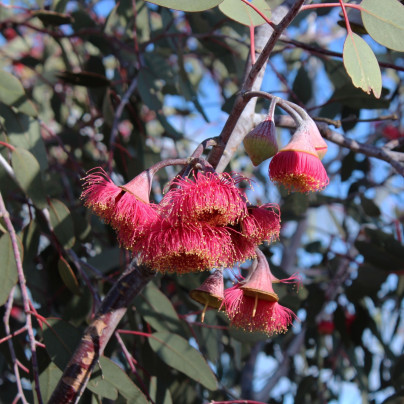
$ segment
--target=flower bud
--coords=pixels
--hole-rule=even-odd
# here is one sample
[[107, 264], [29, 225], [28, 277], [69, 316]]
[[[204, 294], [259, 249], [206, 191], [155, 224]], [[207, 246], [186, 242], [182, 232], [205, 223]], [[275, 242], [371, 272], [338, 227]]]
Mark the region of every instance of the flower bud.
[[278, 150], [278, 144], [277, 146], [275, 125], [271, 117], [269, 115], [264, 121], [260, 123], [251, 131], [247, 134], [243, 141], [246, 152], [250, 158], [254, 166], [258, 165], [276, 154]]

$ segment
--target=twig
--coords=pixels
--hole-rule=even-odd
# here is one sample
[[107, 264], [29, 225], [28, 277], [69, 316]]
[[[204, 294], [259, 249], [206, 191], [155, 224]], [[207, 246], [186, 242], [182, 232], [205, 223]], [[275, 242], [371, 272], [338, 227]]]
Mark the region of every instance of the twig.
[[0, 212], [4, 220], [5, 224], [10, 236], [14, 255], [18, 274], [18, 280], [23, 301], [23, 305], [26, 318], [26, 324], [30, 347], [31, 355], [31, 359], [35, 384], [35, 389], [38, 401], [39, 404], [43, 404], [39, 382], [39, 371], [36, 350], [36, 343], [32, 323], [32, 318], [30, 312], [30, 308], [29, 304], [30, 300], [26, 284], [25, 276], [23, 270], [21, 257], [18, 245], [18, 242], [16, 234], [8, 212], [5, 206], [3, 198], [0, 192]]
[[[245, 121], [251, 121], [254, 113], [255, 102], [249, 104], [247, 109], [248, 100], [244, 99], [242, 94], [253, 89], [259, 90], [261, 83], [267, 60], [281, 35], [298, 13], [300, 8], [305, 0], [296, 0], [278, 25], [274, 28], [270, 37], [263, 48], [256, 62], [251, 68], [247, 74], [240, 93], [235, 102], [232, 110], [220, 135], [221, 140], [226, 146], [226, 150], [218, 146], [213, 148], [208, 160], [219, 172], [224, 170], [230, 160], [231, 156], [242, 141], [248, 130], [243, 130], [247, 124], [243, 123], [238, 126], [242, 126], [242, 130], [234, 131], [242, 113]], [[261, 46], [256, 46], [257, 51]], [[260, 74], [260, 80], [257, 79]], [[259, 34], [256, 38], [260, 38]]]
[[[404, 161], [404, 153], [396, 152], [383, 147], [378, 147], [358, 142], [330, 129], [326, 124], [320, 122], [317, 125], [322, 136], [326, 139], [338, 145], [349, 149], [356, 152], [388, 162], [398, 173], [404, 176], [404, 165], [399, 162]], [[295, 124], [292, 118], [285, 115], [275, 116], [275, 122], [277, 126], [291, 128], [295, 128]]]
[[113, 125], [112, 126], [109, 144], [109, 152], [108, 171], [111, 172], [116, 138], [118, 134], [118, 126], [123, 112], [125, 107], [137, 86], [137, 75], [132, 81], [129, 87], [123, 96], [120, 103], [117, 108], [114, 115]]
[[[17, 393], [16, 400], [20, 399], [25, 404], [29, 404], [25, 397], [22, 386], [21, 379], [19, 372], [18, 366], [18, 362], [12, 341], [11, 339], [8, 339], [8, 345], [12, 362], [13, 364], [14, 375], [16, 379], [17, 389]], [[15, 286], [11, 290], [7, 302], [5, 306], [5, 312], [3, 318], [4, 325], [6, 334], [11, 337], [13, 336], [10, 329], [9, 321], [11, 310], [13, 305]]]

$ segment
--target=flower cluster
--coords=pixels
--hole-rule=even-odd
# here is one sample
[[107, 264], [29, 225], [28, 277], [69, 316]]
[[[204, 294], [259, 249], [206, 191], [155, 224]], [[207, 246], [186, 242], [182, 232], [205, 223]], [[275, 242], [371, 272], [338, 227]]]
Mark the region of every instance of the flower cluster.
[[129, 249], [138, 256], [139, 261], [161, 272], [175, 272], [179, 274], [198, 271], [208, 270], [214, 267], [229, 267], [255, 257], [255, 246], [278, 238], [280, 229], [280, 214], [277, 205], [250, 206], [245, 196], [236, 185], [245, 178], [225, 173], [219, 174], [212, 171], [195, 173], [192, 177], [176, 178], [172, 183], [170, 189], [159, 204], [153, 204], [149, 202], [150, 181], [145, 181], [146, 176], [142, 173], [128, 184], [120, 187], [114, 184], [102, 170], [87, 175], [82, 196], [84, 203], [100, 216], [116, 230], [118, 239], [123, 247]]
[[[120, 244], [133, 252], [139, 262], [157, 271], [181, 274], [216, 269], [199, 288], [191, 292], [191, 297], [203, 305], [202, 322], [207, 307], [224, 310], [229, 318], [231, 325], [250, 331], [261, 331], [269, 335], [285, 331], [296, 316], [291, 310], [280, 305], [278, 296], [273, 289], [273, 283], [297, 281], [295, 276], [281, 282], [272, 275], [265, 257], [258, 247], [265, 242], [269, 243], [279, 238], [280, 228], [280, 211], [277, 204], [251, 205], [238, 183], [247, 179], [239, 175], [215, 172], [209, 164], [198, 157], [198, 165], [195, 157], [185, 161], [187, 167], [173, 181], [160, 203], [151, 203], [149, 197], [153, 175], [158, 169], [173, 163], [161, 162], [148, 169], [123, 186], [117, 186], [102, 169], [90, 171], [84, 179], [84, 188], [81, 197], [86, 205], [115, 229]], [[246, 136], [245, 147], [255, 165], [268, 158], [273, 156], [269, 169], [270, 178], [292, 190], [306, 192], [323, 189], [328, 184], [328, 176], [320, 160], [328, 149], [312, 119], [304, 112], [295, 113], [297, 129], [288, 145], [278, 151], [273, 120], [275, 101], [271, 105], [267, 119]], [[224, 291], [223, 269], [232, 267], [250, 259], [254, 260], [247, 278], [240, 278], [237, 284]]]

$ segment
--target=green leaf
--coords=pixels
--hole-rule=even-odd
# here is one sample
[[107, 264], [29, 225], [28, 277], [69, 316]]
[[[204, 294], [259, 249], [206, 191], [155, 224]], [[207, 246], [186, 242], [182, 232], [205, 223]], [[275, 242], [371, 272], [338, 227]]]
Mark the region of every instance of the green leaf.
[[163, 404], [171, 404], [173, 403], [170, 391], [168, 387], [165, 383], [164, 379], [153, 376], [150, 381], [150, 390], [149, 395], [153, 402]]
[[359, 5], [367, 11], [361, 11], [362, 20], [367, 31], [373, 39], [388, 48], [399, 51], [404, 51], [404, 43], [403, 39], [404, 35], [404, 6], [397, 0], [363, 0], [361, 4]]
[[47, 323], [44, 327], [43, 337], [47, 352], [52, 360], [58, 368], [63, 370], [66, 366], [80, 341], [81, 337], [81, 331], [65, 321], [56, 319], [47, 319]]
[[149, 339], [149, 343], [154, 352], [167, 364], [183, 373], [201, 384], [209, 390], [215, 390], [217, 387], [217, 381], [212, 371], [207, 363], [200, 353], [189, 344], [187, 340], [175, 334], [168, 332], [158, 332], [152, 334]]
[[36, 158], [27, 150], [20, 148], [16, 148], [12, 154], [12, 163], [17, 182], [26, 195], [31, 198], [35, 206], [42, 210], [46, 205], [46, 198], [41, 176], [40, 167]]
[[170, 331], [179, 334], [183, 334], [184, 330], [176, 311], [170, 301], [154, 284], [150, 282], [143, 291], [135, 300], [135, 304], [137, 309], [147, 323], [148, 322], [156, 331]]
[[50, 199], [49, 204], [50, 222], [52, 226], [54, 232], [57, 238], [64, 248], [68, 249], [73, 247], [75, 243], [74, 227], [73, 222], [69, 209], [60, 201], [56, 199]]
[[[62, 375], [62, 371], [53, 363], [50, 363], [48, 367], [40, 374], [39, 379], [40, 389], [43, 402], [48, 402]], [[34, 403], [37, 404], [38, 402], [37, 396], [38, 395], [34, 394]], [[35, 382], [32, 382], [32, 388], [35, 392]]]
[[199, 1], [191, 0], [157, 0], [149, 1], [148, 2], [165, 7], [177, 10], [180, 10], [190, 12], [195, 12], [207, 10], [215, 7], [220, 4], [224, 0], [197, 0]]
[[105, 356], [101, 356], [99, 361], [102, 374], [105, 380], [115, 387], [119, 392], [127, 401], [129, 403], [144, 404], [148, 404], [148, 401], [142, 392], [138, 387], [127, 375], [121, 368]]
[[[17, 282], [18, 278], [17, 266], [13, 250], [11, 239], [8, 233], [0, 236], [0, 255], [1, 259], [0, 272], [0, 277], [2, 284], [0, 290], [0, 306], [4, 305], [8, 298], [10, 292], [13, 287]], [[20, 254], [22, 250], [20, 247]]]
[[346, 38], [343, 51], [343, 60], [346, 71], [350, 76], [355, 87], [361, 88], [365, 92], [369, 94], [373, 91], [374, 96], [379, 99], [381, 95], [382, 83], [381, 72], [376, 58], [371, 48], [361, 37], [354, 33], [350, 33]]
[[[228, 17], [244, 25], [249, 26], [255, 26], [261, 25], [267, 22], [255, 11], [255, 10], [240, 0], [225, 0], [219, 5], [219, 9]], [[269, 19], [271, 16], [270, 8], [268, 4], [263, 0], [251, 0], [250, 3], [254, 5], [258, 9]]]
[[310, 77], [307, 71], [303, 65], [299, 69], [295, 78], [292, 89], [302, 103], [305, 104], [309, 102], [312, 97], [312, 82]]
[[70, 24], [73, 20], [73, 18], [68, 14], [47, 10], [42, 9], [42, 10], [35, 11], [34, 10], [33, 15], [40, 19], [43, 24], [46, 25], [59, 26], [65, 24]]
[[15, 107], [19, 111], [28, 115], [33, 116], [37, 116], [37, 111], [34, 105], [26, 96], [23, 86], [17, 78], [11, 74], [0, 69], [0, 101], [9, 106]]
[[80, 288], [79, 283], [74, 273], [74, 272], [68, 262], [62, 257], [61, 256], [58, 262], [58, 270], [60, 277], [61, 277], [63, 282], [67, 287], [73, 294], [80, 294]]
[[16, 147], [20, 147], [26, 149], [32, 153], [38, 161], [42, 172], [48, 167], [46, 150], [41, 135], [39, 121], [25, 114], [15, 112], [9, 107], [0, 103], [0, 120], [3, 124], [10, 144]]
[[105, 87], [110, 85], [110, 82], [104, 75], [92, 72], [84, 71], [76, 73], [68, 71], [65, 71], [58, 74], [57, 73], [57, 77], [67, 83], [80, 86], [88, 87], [92, 88], [93, 87]]
[[138, 90], [141, 97], [143, 101], [150, 109], [154, 110], [158, 110], [162, 109], [162, 96], [155, 83], [156, 78], [149, 70], [145, 69], [141, 69], [138, 75]]
[[92, 375], [88, 383], [87, 388], [94, 393], [102, 397], [112, 400], [116, 400], [118, 397], [118, 391], [110, 382], [105, 379], [102, 368], [101, 368], [98, 362], [93, 371]]

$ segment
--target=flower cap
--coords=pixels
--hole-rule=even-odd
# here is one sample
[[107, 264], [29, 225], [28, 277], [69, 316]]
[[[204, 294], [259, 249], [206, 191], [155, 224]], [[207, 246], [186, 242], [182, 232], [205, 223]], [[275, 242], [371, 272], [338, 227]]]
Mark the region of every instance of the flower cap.
[[251, 131], [246, 135], [243, 141], [244, 147], [254, 166], [257, 166], [264, 161], [275, 155], [278, 150], [278, 146], [276, 138], [276, 128], [272, 118], [269, 114], [266, 119], [260, 123]]
[[216, 309], [220, 309], [222, 302], [224, 298], [224, 293], [223, 270], [219, 269], [213, 272], [203, 283], [199, 288], [195, 289], [190, 292], [190, 297], [194, 300], [205, 306], [202, 313], [201, 320], [203, 323], [207, 307], [211, 307]]

